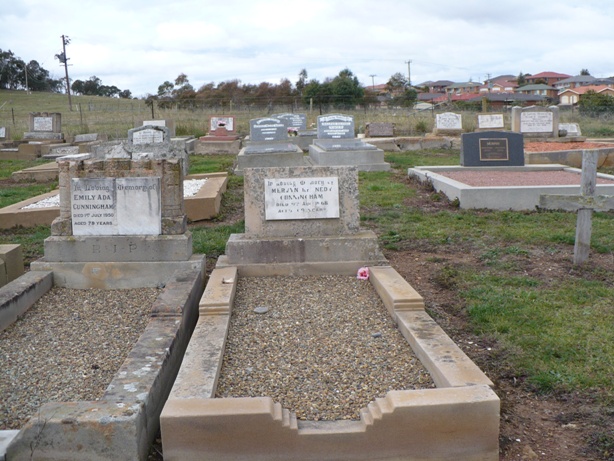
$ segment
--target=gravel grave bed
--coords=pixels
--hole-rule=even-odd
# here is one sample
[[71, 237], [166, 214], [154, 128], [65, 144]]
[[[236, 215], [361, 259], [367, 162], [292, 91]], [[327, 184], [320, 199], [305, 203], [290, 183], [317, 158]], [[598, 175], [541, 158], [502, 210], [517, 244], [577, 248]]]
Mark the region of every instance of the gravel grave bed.
[[[564, 171], [507, 171], [503, 170], [493, 171], [484, 171], [468, 170], [466, 171], [449, 171], [437, 172], [441, 175], [473, 187], [499, 187], [522, 186], [574, 185], [580, 185], [581, 181], [581, 175], [572, 172]], [[614, 184], [614, 180], [597, 177], [597, 184]]]
[[430, 376], [397, 328], [370, 282], [349, 276], [328, 275], [300, 277], [281, 276], [269, 277], [243, 277], [239, 279], [221, 371], [215, 397], [250, 397], [269, 396], [291, 411], [301, 420], [359, 420], [359, 410], [378, 397], [384, 397], [388, 391], [433, 388], [434, 384]]
[[0, 430], [20, 429], [42, 404], [52, 401], [92, 401], [100, 398], [144, 330], [149, 320], [152, 305], [161, 290], [154, 288], [144, 288], [124, 290], [109, 290], [95, 289], [79, 290], [54, 287], [29, 309], [22, 317], [0, 334]]

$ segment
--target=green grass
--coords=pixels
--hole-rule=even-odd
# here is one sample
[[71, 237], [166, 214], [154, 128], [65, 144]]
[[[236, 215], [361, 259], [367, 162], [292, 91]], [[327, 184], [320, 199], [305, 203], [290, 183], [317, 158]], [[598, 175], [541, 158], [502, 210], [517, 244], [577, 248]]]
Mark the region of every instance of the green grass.
[[199, 155], [190, 155], [190, 164], [189, 173], [192, 174], [209, 173], [230, 171], [236, 158], [236, 155], [207, 155], [203, 156]]
[[530, 277], [469, 273], [463, 276], [462, 296], [467, 300], [467, 309], [477, 334], [496, 337], [504, 347], [513, 352], [510, 359], [516, 369], [524, 371], [533, 385], [541, 391], [566, 391], [582, 389], [603, 389], [609, 392], [614, 391], [611, 375], [614, 364], [614, 311], [611, 306], [611, 301], [614, 297], [614, 287], [602, 282], [577, 278], [546, 287]]
[[205, 254], [209, 257], [217, 257], [225, 253], [226, 242], [232, 233], [244, 233], [244, 222], [242, 221], [232, 225], [220, 225], [213, 227], [201, 227], [192, 229], [193, 247], [194, 253], [199, 254]]
[[419, 166], [429, 166], [458, 165], [460, 162], [460, 152], [456, 149], [430, 149], [428, 150], [401, 152], [389, 152], [385, 154], [385, 160], [393, 165], [393, 168], [405, 170], [408, 168]]

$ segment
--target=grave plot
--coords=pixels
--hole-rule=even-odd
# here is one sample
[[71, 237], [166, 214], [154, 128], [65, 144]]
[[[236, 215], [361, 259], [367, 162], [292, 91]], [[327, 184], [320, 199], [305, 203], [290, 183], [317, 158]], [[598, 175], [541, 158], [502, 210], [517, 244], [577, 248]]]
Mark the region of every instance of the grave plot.
[[[247, 169], [245, 180], [246, 233], [230, 236], [225, 255], [219, 258], [199, 303], [199, 320], [161, 417], [162, 444], [165, 460], [233, 459], [270, 460], [396, 459], [401, 460], [497, 460], [498, 454], [499, 399], [491, 388], [493, 384], [425, 312], [423, 298], [380, 256], [376, 237], [358, 227], [357, 168], [336, 167]], [[381, 355], [396, 354], [397, 365], [369, 366], [370, 357], [360, 364], [359, 347], [385, 337], [396, 344], [383, 348]], [[346, 288], [345, 277], [360, 278], [364, 292]], [[242, 359], [232, 352], [238, 348], [255, 349], [255, 354]], [[279, 346], [275, 362], [262, 356]], [[397, 375], [397, 366], [411, 371], [412, 377]], [[369, 309], [354, 300], [360, 297], [368, 299]], [[256, 324], [268, 317], [269, 323], [260, 330]], [[333, 354], [342, 347], [356, 354]], [[366, 376], [362, 382], [353, 373], [362, 371]], [[315, 392], [327, 402], [315, 403]], [[284, 309], [283, 302], [292, 304], [295, 310]], [[338, 305], [351, 306], [346, 315]], [[324, 345], [340, 338], [340, 345]], [[314, 397], [312, 404], [299, 401]], [[260, 296], [272, 296], [279, 304]], [[388, 319], [379, 324], [374, 317]]]
[[[145, 307], [150, 314], [144, 330], [117, 371], [111, 370], [112, 377], [102, 395], [60, 394], [88, 400], [43, 402], [9, 444], [6, 453], [7, 460], [52, 459], [75, 460], [86, 459], [145, 460], [159, 426], [159, 415], [197, 319], [197, 305], [203, 290], [205, 273], [205, 256], [193, 254], [191, 234], [187, 227], [183, 196], [183, 164], [177, 158], [152, 160], [153, 156], [139, 154], [130, 158], [91, 159], [87, 156], [64, 157], [59, 160], [60, 216], [51, 224], [51, 236], [45, 239], [45, 256], [31, 263], [29, 272], [0, 289], [0, 315], [15, 318], [16, 311], [24, 312], [52, 286], [72, 290], [105, 290], [154, 288], [161, 291], [153, 303]], [[80, 303], [78, 295], [65, 302], [73, 319], [62, 322], [62, 326], [79, 330]], [[94, 308], [121, 314], [126, 298], [119, 295], [117, 306], [105, 305]], [[82, 326], [79, 337], [94, 338], [96, 326]], [[86, 379], [76, 366], [67, 365], [74, 381]], [[132, 323], [127, 314], [124, 320], [116, 318], [115, 328], [125, 328], [124, 322]], [[77, 347], [86, 358], [88, 344]], [[73, 347], [54, 337], [57, 346]], [[63, 355], [57, 353], [47, 361], [53, 363]], [[36, 332], [25, 337], [36, 344]], [[21, 386], [35, 386], [31, 380]]]
[[[560, 164], [544, 165], [525, 165], [525, 160], [522, 136], [516, 133], [489, 131], [462, 135], [461, 158], [461, 166], [423, 166], [408, 169], [408, 175], [421, 181], [430, 183], [437, 191], [443, 193], [451, 200], [458, 200], [460, 208], [473, 209], [516, 210], [533, 210], [540, 204], [540, 196], [546, 194], [580, 194], [581, 170]], [[614, 175], [598, 174], [597, 185], [598, 193], [611, 195], [614, 190]], [[601, 154], [596, 150], [596, 156]]]

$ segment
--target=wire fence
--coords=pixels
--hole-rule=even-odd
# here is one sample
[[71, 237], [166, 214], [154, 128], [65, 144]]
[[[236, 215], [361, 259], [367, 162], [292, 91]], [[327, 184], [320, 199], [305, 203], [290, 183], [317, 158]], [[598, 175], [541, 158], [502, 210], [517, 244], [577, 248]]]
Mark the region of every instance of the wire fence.
[[[144, 100], [113, 99], [109, 102], [89, 101], [85, 98], [77, 98], [70, 111], [66, 105], [58, 105], [57, 101], [38, 101], [35, 107], [0, 100], [0, 127], [9, 127], [12, 139], [19, 140], [28, 129], [29, 114], [33, 112], [61, 112], [62, 132], [67, 136], [88, 133], [106, 134], [111, 139], [125, 139], [128, 130], [142, 124], [143, 120], [169, 119], [175, 122], [177, 136], [188, 135], [201, 136], [207, 134], [210, 116], [234, 115], [236, 132], [241, 135], [249, 135], [249, 123], [251, 119], [282, 113], [303, 113], [307, 115], [308, 127], [315, 127], [319, 115], [329, 113], [342, 113], [353, 116], [358, 133], [364, 132], [367, 123], [389, 122], [394, 124], [395, 134], [399, 136], [414, 136], [432, 132], [437, 114], [450, 111], [462, 114], [463, 131], [470, 132], [477, 129], [477, 111], [460, 110], [444, 106], [423, 110], [369, 106], [350, 110], [339, 109], [332, 105], [272, 104], [265, 107], [245, 104], [235, 104], [231, 101], [223, 102], [214, 107], [196, 103], [188, 107], [177, 104], [170, 104], [163, 108], [146, 104]], [[587, 117], [580, 114], [576, 108], [561, 111], [561, 122], [571, 122], [580, 123], [584, 136], [614, 136], [614, 119], [606, 117]], [[505, 127], [511, 127], [511, 110], [490, 109], [503, 114]]]

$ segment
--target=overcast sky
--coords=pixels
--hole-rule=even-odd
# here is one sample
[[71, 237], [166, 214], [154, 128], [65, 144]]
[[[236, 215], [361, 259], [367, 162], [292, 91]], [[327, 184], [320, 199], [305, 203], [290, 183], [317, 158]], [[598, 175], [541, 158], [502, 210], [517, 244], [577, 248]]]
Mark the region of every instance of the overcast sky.
[[295, 84], [302, 68], [307, 70], [309, 79], [323, 80], [348, 67], [364, 85], [385, 83], [396, 71], [407, 75], [409, 60], [412, 85], [428, 80], [484, 81], [488, 76], [551, 71], [575, 75], [587, 68], [594, 77], [614, 77], [614, 2], [610, 0], [559, 0], [552, 2], [533, 0], [317, 0], [293, 1], [224, 0], [13, 0], [0, 8], [0, 50], [9, 50], [25, 61], [36, 60], [57, 79], [65, 75], [54, 55], [62, 51], [62, 35], [68, 36], [69, 78], [85, 80], [95, 75], [106, 85], [131, 90], [134, 97], [157, 93], [158, 86], [167, 80], [173, 82], [180, 73], [185, 73], [196, 90], [205, 83], [238, 79], [243, 83], [278, 82], [285, 77]]

